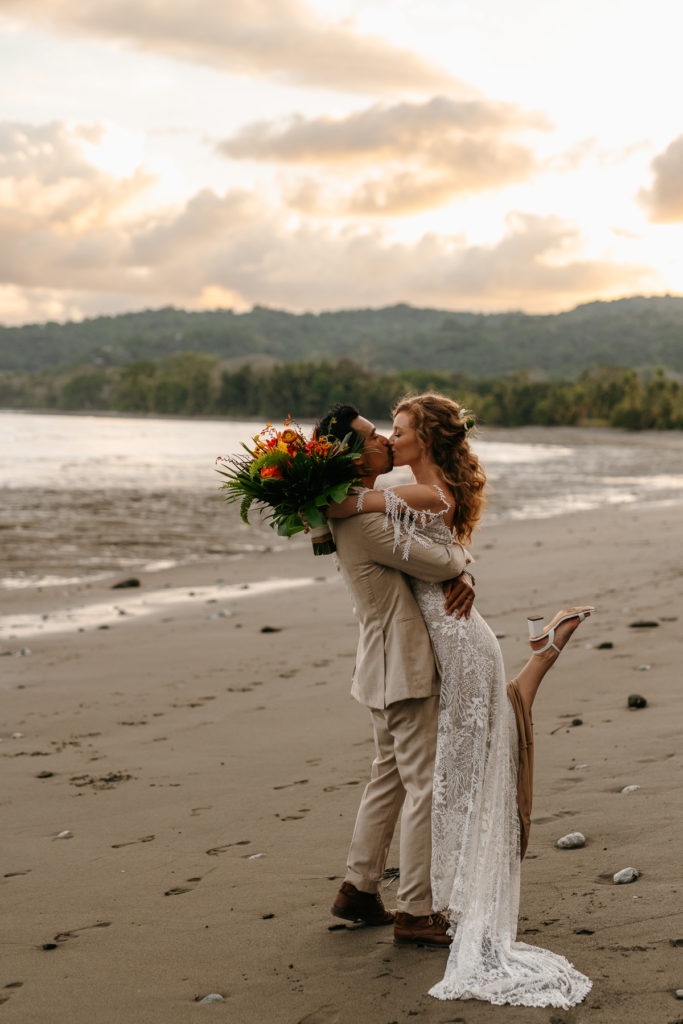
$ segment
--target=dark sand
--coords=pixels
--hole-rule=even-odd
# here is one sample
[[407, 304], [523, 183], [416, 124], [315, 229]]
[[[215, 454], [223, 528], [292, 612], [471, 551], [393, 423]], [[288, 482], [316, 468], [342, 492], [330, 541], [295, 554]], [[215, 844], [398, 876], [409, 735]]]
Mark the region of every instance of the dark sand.
[[[519, 937], [562, 952], [595, 981], [587, 1000], [571, 1012], [439, 1002], [425, 994], [442, 973], [444, 953], [393, 948], [390, 930], [343, 926], [329, 914], [373, 751], [368, 716], [348, 695], [357, 632], [348, 597], [329, 558], [312, 559], [305, 538], [235, 559], [227, 530], [224, 550], [206, 551], [221, 523], [201, 532], [195, 565], [141, 574], [138, 590], [111, 591], [122, 572], [96, 583], [3, 592], [3, 614], [48, 614], [97, 602], [113, 606], [108, 629], [85, 626], [33, 635], [2, 635], [0, 667], [4, 713], [1, 740], [3, 836], [1, 1012], [9, 1024], [178, 1024], [209, 1019], [240, 1024], [443, 1022], [675, 1022], [683, 1018], [673, 990], [683, 987], [681, 889], [681, 620], [681, 510], [625, 508], [529, 523], [483, 526], [476, 543], [478, 606], [501, 639], [510, 676], [526, 660], [525, 616], [580, 602], [595, 603], [600, 614], [583, 624], [541, 689], [534, 711], [537, 731], [534, 824], [523, 876]], [[69, 569], [68, 543], [104, 570], [102, 531], [86, 518], [80, 529], [63, 527], [50, 571]], [[322, 580], [289, 592], [266, 595], [202, 592], [199, 587], [318, 576]], [[126, 613], [127, 602], [169, 587], [183, 587], [188, 597], [145, 615]], [[25, 547], [21, 564], [29, 574], [45, 570], [45, 541]], [[575, 829], [588, 836], [585, 849], [556, 850], [556, 839]], [[172, 512], [177, 530], [197, 531], [197, 509]], [[611, 875], [629, 865], [643, 872], [634, 885], [614, 886]], [[167, 514], [158, 557], [174, 552]], [[634, 712], [626, 707], [630, 693], [644, 694], [648, 707]], [[239, 539], [271, 545], [273, 535], [256, 531]], [[221, 993], [225, 1002], [199, 1006], [194, 998]], [[659, 622], [655, 628], [629, 628], [639, 618]], [[143, 528], [127, 524], [131, 546]], [[619, 791], [629, 783], [642, 787], [627, 796]]]

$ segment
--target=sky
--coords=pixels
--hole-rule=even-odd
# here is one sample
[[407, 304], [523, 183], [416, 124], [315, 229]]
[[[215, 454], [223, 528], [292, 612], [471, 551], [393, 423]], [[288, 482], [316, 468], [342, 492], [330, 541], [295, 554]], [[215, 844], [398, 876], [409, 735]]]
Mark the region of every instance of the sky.
[[307, 0], [0, 0], [0, 324], [59, 321], [166, 306], [247, 311], [257, 304], [297, 312], [385, 306], [400, 302], [453, 310], [555, 312], [589, 301], [633, 294], [683, 294], [683, 68], [683, 4], [658, 0]]

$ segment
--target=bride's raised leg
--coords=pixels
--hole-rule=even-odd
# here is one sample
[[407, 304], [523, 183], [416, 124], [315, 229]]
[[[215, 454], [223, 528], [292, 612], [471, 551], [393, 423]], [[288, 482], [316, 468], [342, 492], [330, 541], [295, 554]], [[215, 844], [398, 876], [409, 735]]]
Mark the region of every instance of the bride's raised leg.
[[548, 631], [542, 632], [538, 639], [530, 639], [532, 655], [515, 680], [520, 696], [528, 711], [530, 711], [540, 684], [583, 618], [588, 617], [593, 609], [585, 608], [578, 610], [574, 617], [569, 613], [562, 613], [559, 623], [553, 627], [553, 641], [551, 646], [548, 642]]

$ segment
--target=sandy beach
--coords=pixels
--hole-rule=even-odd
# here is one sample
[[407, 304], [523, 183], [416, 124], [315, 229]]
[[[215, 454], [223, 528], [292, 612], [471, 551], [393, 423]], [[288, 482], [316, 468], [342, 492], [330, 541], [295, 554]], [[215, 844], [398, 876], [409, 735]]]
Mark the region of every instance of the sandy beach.
[[[471, 1001], [442, 1004], [426, 995], [446, 960], [442, 951], [396, 949], [389, 930], [345, 926], [330, 915], [360, 794], [373, 756], [369, 717], [348, 695], [357, 634], [351, 605], [331, 558], [312, 558], [305, 538], [272, 543], [270, 532], [250, 535], [264, 550], [233, 555], [229, 544], [182, 567], [139, 573], [140, 587], [112, 591], [122, 572], [87, 583], [4, 591], [0, 668], [4, 710], [0, 747], [3, 768], [2, 969], [0, 988], [3, 1018], [10, 1023], [173, 1024], [211, 1020], [243, 1024], [325, 1024], [435, 1022], [675, 1022], [683, 1018], [674, 990], [683, 987], [680, 849], [681, 723], [681, 551], [683, 528], [679, 507], [626, 506], [530, 522], [486, 523], [476, 536], [477, 606], [500, 637], [510, 677], [526, 660], [525, 616], [580, 602], [595, 603], [600, 613], [583, 625], [543, 685], [536, 703], [536, 777], [532, 835], [523, 874], [519, 938], [562, 952], [595, 982], [585, 1003], [571, 1011], [501, 1007]], [[65, 544], [102, 546], [102, 527], [86, 518]], [[25, 571], [36, 570], [45, 542], [37, 539], [20, 554]], [[558, 850], [555, 840], [576, 829], [588, 837], [583, 849]], [[612, 874], [631, 865], [643, 874], [631, 885], [614, 886]], [[643, 694], [648, 706], [635, 711], [626, 707], [629, 694]], [[211, 992], [224, 997], [211, 1006], [197, 1001]], [[254, 585], [274, 578], [281, 589], [268, 591]], [[161, 559], [174, 544], [167, 535], [159, 542]], [[87, 616], [93, 605], [106, 609], [99, 619]], [[396, 886], [387, 881], [388, 906]]]

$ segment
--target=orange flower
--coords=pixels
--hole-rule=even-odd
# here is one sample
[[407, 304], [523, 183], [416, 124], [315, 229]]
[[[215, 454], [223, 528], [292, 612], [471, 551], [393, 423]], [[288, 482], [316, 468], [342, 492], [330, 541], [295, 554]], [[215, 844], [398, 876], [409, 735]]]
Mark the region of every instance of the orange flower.
[[266, 466], [261, 469], [260, 474], [262, 478], [266, 478], [283, 479], [283, 476], [279, 468], [275, 466], [270, 467]]

